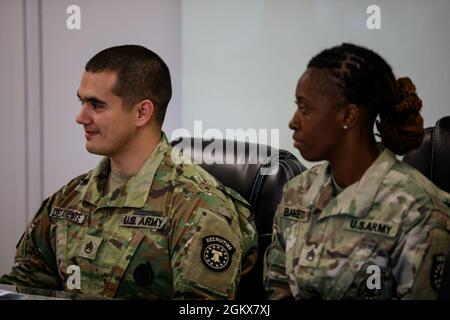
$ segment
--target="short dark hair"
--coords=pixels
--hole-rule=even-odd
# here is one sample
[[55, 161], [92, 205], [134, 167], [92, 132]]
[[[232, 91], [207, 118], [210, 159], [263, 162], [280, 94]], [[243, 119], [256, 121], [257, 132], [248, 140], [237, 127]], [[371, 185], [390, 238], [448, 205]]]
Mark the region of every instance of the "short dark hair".
[[397, 154], [403, 154], [420, 146], [424, 136], [423, 119], [420, 113], [422, 102], [416, 93], [416, 89], [411, 80], [407, 77], [396, 79], [390, 65], [377, 53], [364, 47], [349, 43], [343, 44], [324, 50], [310, 60], [308, 68], [314, 67], [328, 70], [332, 76], [338, 80], [338, 89], [348, 102], [359, 106], [368, 108], [372, 127], [377, 115], [381, 116], [377, 127], [380, 132], [383, 144]]
[[117, 77], [116, 83], [112, 90], [118, 96], [123, 100], [125, 106], [129, 110], [137, 103], [142, 100], [147, 99], [151, 100], [155, 106], [155, 112], [157, 123], [162, 126], [168, 104], [171, 98], [172, 92], [170, 72], [164, 61], [154, 52], [142, 46], [136, 45], [122, 45], [105, 49], [98, 53], [89, 60], [85, 67], [85, 72], [112, 72], [116, 73]]

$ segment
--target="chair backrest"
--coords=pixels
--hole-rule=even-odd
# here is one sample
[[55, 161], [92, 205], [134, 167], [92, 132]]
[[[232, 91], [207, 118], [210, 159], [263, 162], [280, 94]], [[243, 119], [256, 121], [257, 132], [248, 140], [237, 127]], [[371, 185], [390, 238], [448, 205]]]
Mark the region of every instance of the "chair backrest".
[[435, 126], [425, 129], [425, 137], [420, 147], [408, 153], [404, 156], [403, 161], [409, 164], [418, 170], [434, 183], [438, 187], [443, 190], [450, 193], [450, 116], [447, 116], [438, 120]]
[[[419, 148], [408, 153], [404, 156], [403, 161], [416, 168], [437, 186], [450, 194], [450, 116], [446, 116], [438, 120], [435, 126], [425, 129], [426, 134], [424, 140]], [[443, 272], [438, 299], [450, 299], [450, 247], [443, 267], [442, 265]]]
[[258, 257], [256, 265], [249, 273], [242, 277], [237, 293], [237, 300], [260, 300], [266, 298], [263, 284], [263, 267], [264, 253], [271, 240], [273, 218], [276, 208], [282, 197], [283, 186], [292, 178], [306, 169], [293, 154], [287, 151], [268, 147], [264, 145], [221, 139], [204, 140], [197, 138], [182, 138], [173, 141], [172, 145], [183, 150], [184, 155], [193, 160], [226, 186], [241, 194], [250, 204], [258, 233]]

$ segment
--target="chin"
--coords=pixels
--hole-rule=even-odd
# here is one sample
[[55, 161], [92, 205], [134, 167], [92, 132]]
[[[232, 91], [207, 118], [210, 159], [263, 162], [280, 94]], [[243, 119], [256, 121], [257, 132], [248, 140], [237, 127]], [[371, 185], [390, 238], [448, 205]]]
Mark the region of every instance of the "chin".
[[309, 153], [311, 152], [306, 152], [299, 149], [298, 149], [303, 159], [307, 160], [305, 161], [313, 162], [322, 161], [323, 159], [322, 157]]
[[88, 144], [86, 144], [86, 149], [89, 153], [97, 155], [105, 156], [106, 154], [107, 153], [98, 148], [93, 147], [95, 146], [91, 146]]

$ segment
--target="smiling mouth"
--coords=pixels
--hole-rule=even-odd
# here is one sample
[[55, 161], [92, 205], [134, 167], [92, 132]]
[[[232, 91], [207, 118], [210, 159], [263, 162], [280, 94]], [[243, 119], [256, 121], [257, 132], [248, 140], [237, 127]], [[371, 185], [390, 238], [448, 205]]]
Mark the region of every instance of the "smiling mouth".
[[90, 137], [94, 136], [99, 133], [98, 131], [86, 130], [85, 131], [85, 136], [86, 138], [90, 138]]

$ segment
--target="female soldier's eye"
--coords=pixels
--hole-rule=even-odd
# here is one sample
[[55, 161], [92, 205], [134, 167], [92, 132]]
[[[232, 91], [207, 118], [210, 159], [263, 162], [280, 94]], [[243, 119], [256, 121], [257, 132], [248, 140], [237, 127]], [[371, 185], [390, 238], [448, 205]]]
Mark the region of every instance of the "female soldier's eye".
[[305, 113], [307, 109], [305, 105], [302, 101], [296, 100], [295, 103], [296, 104], [299, 111], [303, 113]]

